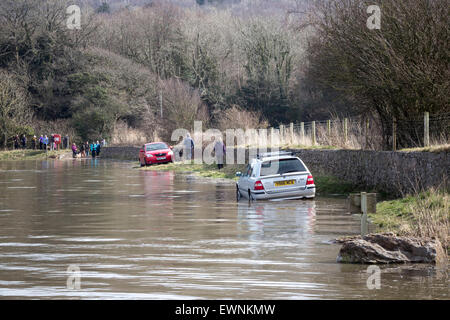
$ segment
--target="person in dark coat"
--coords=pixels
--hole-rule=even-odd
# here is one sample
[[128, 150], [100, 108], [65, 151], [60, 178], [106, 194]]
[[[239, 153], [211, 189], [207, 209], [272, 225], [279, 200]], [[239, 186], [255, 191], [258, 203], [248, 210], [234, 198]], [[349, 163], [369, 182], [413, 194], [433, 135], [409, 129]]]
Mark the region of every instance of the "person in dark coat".
[[36, 149], [37, 139], [36, 135], [34, 135], [31, 142], [31, 146], [34, 151]]
[[24, 149], [26, 149], [27, 138], [26, 138], [25, 134], [23, 134], [21, 140], [23, 150]]
[[14, 138], [14, 149], [19, 149], [19, 140], [20, 140], [18, 135], [17, 134]]
[[96, 146], [96, 156], [99, 156], [101, 150], [101, 146], [99, 142], [100, 141], [97, 141]]
[[89, 143], [87, 140], [85, 143], [85, 149], [86, 157], [89, 157], [90, 148]]

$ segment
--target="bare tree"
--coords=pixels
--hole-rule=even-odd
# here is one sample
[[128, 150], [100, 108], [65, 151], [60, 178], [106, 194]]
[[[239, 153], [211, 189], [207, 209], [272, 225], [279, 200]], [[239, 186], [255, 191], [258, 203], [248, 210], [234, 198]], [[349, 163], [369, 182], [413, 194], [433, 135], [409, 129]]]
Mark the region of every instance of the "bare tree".
[[312, 15], [316, 34], [311, 38], [308, 52], [309, 64], [307, 78], [323, 87], [338, 91], [342, 96], [352, 98], [360, 113], [376, 113], [383, 127], [384, 143], [385, 147], [389, 146], [393, 117], [406, 125], [398, 126], [397, 139], [398, 144], [407, 143], [415, 126], [405, 124], [409, 120], [421, 117], [425, 110], [432, 113], [448, 112], [449, 100], [448, 93], [449, 89], [450, 69], [448, 64], [449, 40], [450, 36], [448, 26], [449, 7], [447, 0], [406, 0], [402, 1], [390, 0], [382, 1], [380, 5], [382, 17], [380, 30], [371, 30], [365, 26], [368, 18], [367, 9], [374, 1], [358, 0], [319, 0]]
[[6, 151], [7, 147], [7, 142], [9, 137], [16, 132], [17, 128], [26, 124], [30, 118], [30, 113], [28, 109], [27, 96], [25, 91], [17, 82], [12, 75], [4, 71], [0, 71], [0, 130], [3, 137], [3, 146]]

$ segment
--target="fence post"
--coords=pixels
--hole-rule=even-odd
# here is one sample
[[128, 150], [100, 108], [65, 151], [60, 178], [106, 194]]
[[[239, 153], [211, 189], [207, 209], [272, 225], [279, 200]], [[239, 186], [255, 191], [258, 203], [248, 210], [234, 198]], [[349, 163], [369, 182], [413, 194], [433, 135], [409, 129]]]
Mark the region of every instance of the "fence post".
[[315, 121], [312, 121], [312, 145], [314, 146], [316, 143], [316, 134]]
[[301, 136], [301, 144], [305, 143], [304, 142], [305, 134], [304, 126], [304, 122], [301, 122], [300, 126], [301, 125], [300, 131], [302, 132], [300, 132]]
[[294, 143], [294, 129], [292, 121], [290, 124], [290, 142], [292, 146]]
[[328, 137], [331, 138], [331, 120], [327, 120], [327, 129]]
[[273, 147], [274, 139], [274, 129], [272, 126], [270, 129], [270, 142], [271, 146], [269, 147], [273, 148], [274, 146]]
[[365, 132], [365, 139], [366, 149], [368, 148], [369, 134], [369, 118], [366, 119]]
[[429, 112], [425, 112], [424, 115], [424, 147], [429, 147], [430, 143], [429, 136]]
[[367, 193], [365, 192], [361, 192], [361, 210], [362, 214], [361, 219], [361, 236], [363, 236], [367, 235], [368, 231], [367, 218]]
[[344, 142], [347, 143], [348, 135], [348, 119], [346, 118], [344, 118]]
[[284, 145], [285, 143], [285, 127], [284, 125], [280, 125], [280, 141], [281, 145]]
[[393, 147], [393, 151], [396, 151], [397, 150], [396, 131], [396, 119], [394, 116], [393, 121], [393, 133], [392, 131], [393, 136], [393, 140], [392, 145]]

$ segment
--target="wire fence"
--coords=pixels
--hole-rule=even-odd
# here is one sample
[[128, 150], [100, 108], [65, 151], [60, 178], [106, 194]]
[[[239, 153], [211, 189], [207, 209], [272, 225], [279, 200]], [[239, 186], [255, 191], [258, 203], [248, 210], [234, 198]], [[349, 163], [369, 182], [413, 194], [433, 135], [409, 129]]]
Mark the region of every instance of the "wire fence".
[[394, 150], [406, 148], [425, 147], [433, 145], [444, 145], [450, 142], [450, 113], [430, 114], [426, 111], [423, 116], [398, 119], [382, 119], [364, 115], [340, 119], [334, 119], [295, 123], [268, 128], [271, 144], [281, 146], [285, 145], [298, 146], [329, 146], [354, 149], [380, 150], [385, 149]]

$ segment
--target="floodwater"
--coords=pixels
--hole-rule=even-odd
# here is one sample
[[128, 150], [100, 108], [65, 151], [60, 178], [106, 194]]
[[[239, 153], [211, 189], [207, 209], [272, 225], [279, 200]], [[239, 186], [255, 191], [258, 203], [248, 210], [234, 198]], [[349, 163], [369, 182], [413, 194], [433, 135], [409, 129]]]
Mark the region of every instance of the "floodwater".
[[341, 235], [356, 234], [359, 230], [359, 218], [345, 213], [345, 200], [334, 198], [317, 198], [313, 201], [242, 202], [236, 203], [233, 183], [202, 179], [170, 172], [138, 171], [135, 163], [88, 159], [84, 160], [0, 162], [0, 298], [55, 299], [340, 299], [449, 299], [449, 283], [445, 273], [430, 265], [394, 265], [381, 267], [380, 289], [368, 289], [367, 266], [339, 264], [335, 262], [340, 245], [330, 242]]

